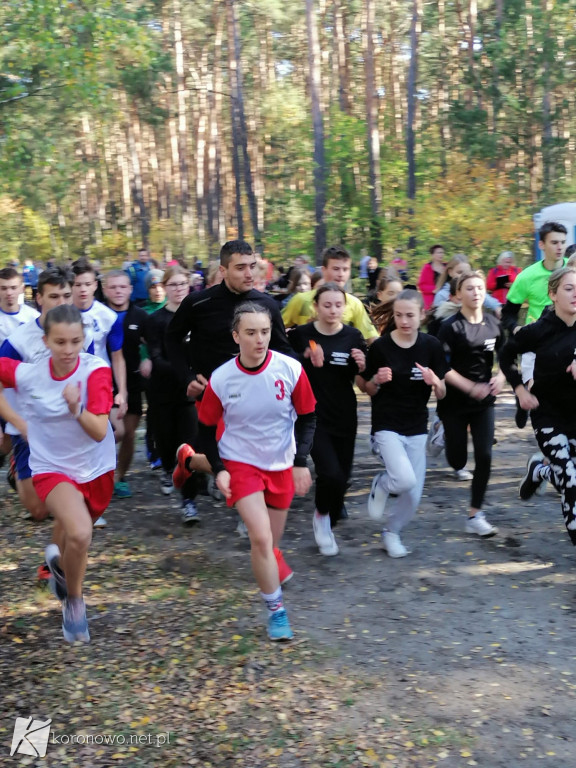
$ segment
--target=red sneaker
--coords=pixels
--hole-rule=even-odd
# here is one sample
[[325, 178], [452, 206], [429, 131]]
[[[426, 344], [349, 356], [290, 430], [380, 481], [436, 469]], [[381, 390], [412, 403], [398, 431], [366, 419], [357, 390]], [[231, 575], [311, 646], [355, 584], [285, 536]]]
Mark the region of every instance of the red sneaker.
[[37, 572], [37, 577], [39, 581], [47, 581], [50, 579], [51, 573], [46, 563], [44, 563], [38, 567]]
[[175, 488], [182, 488], [185, 483], [192, 473], [192, 471], [186, 468], [186, 460], [194, 456], [195, 452], [189, 444], [181, 444], [176, 452], [177, 464], [172, 476], [172, 481]]
[[277, 561], [280, 584], [284, 585], [290, 581], [294, 575], [293, 571], [286, 562], [280, 549], [276, 548], [275, 547], [274, 552]]

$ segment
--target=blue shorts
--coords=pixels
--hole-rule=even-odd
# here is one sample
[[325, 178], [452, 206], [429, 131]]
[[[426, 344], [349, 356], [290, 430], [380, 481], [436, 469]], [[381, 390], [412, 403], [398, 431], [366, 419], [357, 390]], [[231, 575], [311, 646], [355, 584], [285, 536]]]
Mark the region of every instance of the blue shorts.
[[22, 481], [28, 479], [32, 476], [31, 470], [29, 465], [30, 451], [28, 442], [19, 435], [11, 435], [15, 465], [18, 479]]

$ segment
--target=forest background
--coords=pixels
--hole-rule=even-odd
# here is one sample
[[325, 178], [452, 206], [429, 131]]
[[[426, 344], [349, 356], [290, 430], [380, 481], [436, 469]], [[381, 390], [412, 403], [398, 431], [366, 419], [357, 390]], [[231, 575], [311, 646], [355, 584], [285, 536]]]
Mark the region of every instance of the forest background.
[[386, 261], [400, 248], [414, 268], [425, 260], [430, 244], [442, 241], [448, 252], [461, 251], [480, 264], [491, 266], [500, 250], [514, 250], [522, 263], [532, 258], [532, 214], [542, 206], [574, 197], [576, 132], [575, 87], [576, 0], [250, 0], [3, 0], [0, 9], [0, 263], [12, 259], [74, 258], [82, 254], [116, 265], [143, 244], [157, 257], [182, 255], [189, 260], [214, 258], [223, 240], [245, 237], [276, 263], [288, 263], [301, 252], [316, 260], [323, 244], [341, 242], [355, 254], [370, 253]]

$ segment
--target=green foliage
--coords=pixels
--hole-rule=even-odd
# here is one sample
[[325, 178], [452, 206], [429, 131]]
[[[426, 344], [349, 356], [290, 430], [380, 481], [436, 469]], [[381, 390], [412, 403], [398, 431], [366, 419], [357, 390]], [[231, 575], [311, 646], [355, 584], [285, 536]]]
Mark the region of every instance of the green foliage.
[[[131, 209], [123, 196], [136, 193], [134, 158], [126, 153], [129, 126], [133, 125], [152, 251], [206, 257], [223, 231], [232, 235], [236, 230], [231, 174], [230, 101], [225, 3], [206, 0], [188, 3], [171, 0], [5, 0], [0, 6], [0, 193], [17, 208], [2, 224], [1, 257], [9, 259], [36, 249], [34, 257], [87, 253], [112, 264], [140, 245], [140, 211], [133, 198]], [[557, 0], [552, 4], [506, 0], [499, 20], [493, 2], [479, 0], [473, 52], [468, 51], [468, 27], [455, 4], [424, 3], [419, 53], [416, 132], [417, 198], [413, 206], [406, 198], [405, 97], [410, 21], [409, 3], [376, 4], [376, 46], [381, 152], [382, 215], [380, 225], [385, 261], [413, 236], [418, 244], [410, 258], [413, 269], [426, 258], [430, 240], [442, 240], [450, 250], [463, 250], [488, 263], [498, 249], [530, 249], [531, 214], [536, 205], [555, 202], [576, 193], [572, 144], [576, 127], [572, 89], [576, 35], [576, 7], [573, 0]], [[279, 262], [301, 252], [312, 253], [314, 221], [313, 140], [309, 100], [308, 47], [302, 5], [256, 0], [235, 4], [242, 44], [241, 57], [252, 168], [264, 167], [258, 180], [263, 198], [262, 228], [266, 253]], [[368, 245], [372, 223], [368, 179], [363, 27], [363, 2], [340, 3], [345, 12], [351, 105], [349, 113], [340, 111], [334, 3], [316, 7], [320, 35], [327, 172], [327, 240], [344, 242], [356, 255]], [[203, 105], [218, 118], [217, 196], [220, 219], [211, 238], [202, 203], [196, 206], [197, 173], [203, 166], [205, 183], [207, 154], [199, 134]], [[187, 136], [174, 138], [179, 116], [174, 39], [175, 7], [179, 8], [185, 55]], [[184, 168], [189, 177], [187, 215], [177, 176]], [[127, 169], [129, 192], [122, 188], [121, 168]], [[147, 142], [152, 135], [156, 151], [154, 158]]]
[[462, 162], [445, 178], [439, 178], [417, 201], [413, 217], [405, 216], [404, 221], [407, 231], [413, 226], [418, 235], [418, 248], [412, 266], [421, 266], [428, 258], [427, 247], [434, 242], [441, 242], [449, 255], [463, 251], [475, 266], [487, 268], [493, 266], [497, 255], [504, 250], [515, 250], [520, 261], [530, 254], [532, 239], [532, 223], [525, 208], [518, 206], [510, 183], [505, 175], [479, 164], [472, 166]]
[[35, 260], [43, 260], [50, 257], [52, 250], [49, 227], [46, 221], [33, 210], [23, 207], [6, 197], [1, 197], [0, 202], [0, 265], [13, 260], [23, 260], [29, 258]]

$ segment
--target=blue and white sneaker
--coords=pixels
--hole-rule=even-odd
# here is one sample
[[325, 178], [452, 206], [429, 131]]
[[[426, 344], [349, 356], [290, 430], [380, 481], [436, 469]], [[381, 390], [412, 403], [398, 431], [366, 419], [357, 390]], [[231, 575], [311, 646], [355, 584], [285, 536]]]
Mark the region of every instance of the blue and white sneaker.
[[293, 639], [294, 635], [291, 629], [287, 614], [285, 608], [281, 608], [269, 615], [267, 631], [269, 639], [273, 641], [285, 641]]
[[193, 525], [200, 522], [200, 516], [197, 509], [196, 505], [194, 501], [190, 499], [184, 499], [182, 506], [182, 523], [188, 525]]
[[78, 641], [86, 643], [90, 643], [90, 637], [87, 620], [85, 603], [83, 598], [68, 598], [62, 603], [63, 620], [62, 625], [63, 635], [66, 642], [71, 643]]
[[45, 560], [50, 572], [49, 585], [50, 589], [58, 600], [63, 601], [67, 598], [67, 587], [64, 573], [60, 567], [59, 563], [61, 555], [59, 548], [56, 544], [52, 543], [45, 548]]

